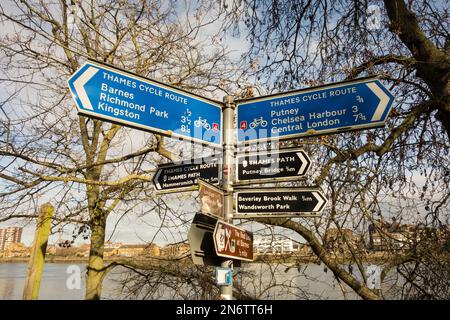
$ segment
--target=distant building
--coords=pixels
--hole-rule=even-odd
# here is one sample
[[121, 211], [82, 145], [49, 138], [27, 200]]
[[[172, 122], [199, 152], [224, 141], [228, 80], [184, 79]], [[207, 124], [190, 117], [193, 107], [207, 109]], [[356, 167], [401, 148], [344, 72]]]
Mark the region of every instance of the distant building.
[[299, 248], [298, 244], [294, 244], [293, 240], [283, 237], [275, 237], [277, 238], [269, 237], [259, 237], [254, 239], [253, 246], [253, 251], [257, 253], [293, 253], [294, 249], [298, 250]]
[[145, 256], [160, 256], [160, 250], [159, 246], [153, 243], [149, 244], [150, 245], [144, 244], [125, 244], [119, 243], [120, 245], [112, 244], [105, 246], [104, 255], [106, 257], [120, 256], [124, 257]]
[[313, 252], [309, 244], [303, 244], [299, 246], [298, 253], [301, 256], [309, 256], [313, 254]]
[[124, 244], [126, 245], [122, 245], [117, 249], [115, 249], [108, 254], [111, 255], [116, 255], [126, 257], [132, 257], [137, 256], [144, 255], [147, 247], [147, 245], [143, 244]]
[[422, 239], [427, 238], [427, 230], [431, 231], [434, 228], [424, 228], [408, 224], [401, 224], [393, 218], [392, 223], [388, 223], [380, 219], [379, 221], [375, 220], [375, 223], [369, 226], [369, 249], [374, 251], [393, 250], [403, 250], [411, 248], [412, 245]]
[[106, 243], [105, 241], [104, 248], [107, 249], [117, 249], [124, 245], [124, 244], [120, 242], [116, 243], [115, 243], [111, 241], [107, 241]]
[[77, 256], [82, 257], [89, 257], [90, 248], [90, 244], [83, 244], [79, 247], [79, 251], [77, 252]]
[[160, 249], [160, 255], [166, 257], [172, 257], [172, 258], [176, 257], [180, 257], [184, 255], [188, 252], [190, 251], [190, 246], [187, 244], [182, 243], [180, 244], [171, 244], [164, 247]]
[[25, 258], [30, 256], [30, 248], [21, 243], [13, 242], [15, 243], [8, 244], [5, 248], [3, 252], [3, 257], [6, 258], [11, 258], [16, 257]]
[[161, 254], [161, 248], [157, 245], [153, 243], [152, 243], [146, 247], [146, 249], [145, 253], [151, 256], [160, 256]]
[[[105, 245], [103, 254], [105, 258], [116, 257], [124, 257], [147, 256], [159, 256], [160, 250], [159, 246], [153, 243], [149, 245], [145, 244], [127, 244], [107, 242]], [[50, 245], [47, 249], [47, 254], [60, 257], [82, 257], [86, 258], [89, 257], [90, 244], [84, 244], [79, 247], [73, 246], [67, 247], [56, 245]]]
[[13, 244], [20, 243], [21, 241], [22, 232], [23, 228], [21, 227], [9, 227], [5, 229], [0, 229], [0, 251], [2, 251], [6, 250], [9, 246]]
[[46, 255], [56, 255], [56, 254], [58, 247], [57, 245], [48, 245], [46, 251]]
[[104, 251], [103, 256], [106, 258], [116, 256], [118, 255], [118, 249], [110, 248], [105, 248]]
[[363, 247], [362, 237], [354, 234], [352, 230], [348, 229], [340, 229], [331, 228], [326, 231], [323, 239], [323, 243], [325, 248], [332, 251], [337, 251], [342, 253], [347, 251], [350, 249], [354, 249]]
[[126, 244], [119, 247], [119, 248], [109, 254], [111, 255], [115, 254], [114, 253], [119, 256], [127, 257], [131, 257], [135, 256], [140, 255], [144, 252], [145, 248], [145, 245], [139, 244]]
[[90, 250], [90, 244], [86, 243], [84, 245], [83, 243], [80, 247], [80, 248], [82, 251], [86, 251], [88, 254]]
[[82, 257], [84, 256], [82, 251], [81, 251], [79, 247], [72, 246], [68, 247], [63, 247], [57, 246], [53, 249], [47, 250], [48, 255], [49, 254], [54, 254], [55, 256], [68, 258], [71, 257]]

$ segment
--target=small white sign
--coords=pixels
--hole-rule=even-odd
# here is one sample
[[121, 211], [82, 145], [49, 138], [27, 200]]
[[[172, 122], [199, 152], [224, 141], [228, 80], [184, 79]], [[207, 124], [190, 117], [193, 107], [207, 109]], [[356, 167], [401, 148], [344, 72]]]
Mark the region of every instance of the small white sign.
[[221, 268], [217, 267], [216, 270], [216, 284], [218, 285], [222, 285], [227, 286], [231, 285], [232, 281], [232, 270], [229, 268]]

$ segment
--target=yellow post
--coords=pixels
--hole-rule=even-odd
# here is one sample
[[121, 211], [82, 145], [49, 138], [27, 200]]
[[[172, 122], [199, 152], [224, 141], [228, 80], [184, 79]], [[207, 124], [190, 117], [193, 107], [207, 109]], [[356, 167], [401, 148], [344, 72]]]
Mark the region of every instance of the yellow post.
[[54, 211], [54, 208], [49, 202], [41, 206], [38, 218], [34, 240], [31, 252], [25, 285], [23, 293], [23, 300], [37, 300], [38, 298], [41, 278], [43, 270], [48, 238], [50, 233], [51, 223]]

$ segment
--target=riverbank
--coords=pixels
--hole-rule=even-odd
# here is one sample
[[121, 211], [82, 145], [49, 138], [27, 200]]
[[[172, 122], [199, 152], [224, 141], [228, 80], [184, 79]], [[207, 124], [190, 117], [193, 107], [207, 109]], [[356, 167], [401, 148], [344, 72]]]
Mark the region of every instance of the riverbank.
[[[277, 254], [255, 254], [253, 263], [258, 263], [262, 262], [271, 263], [309, 263], [320, 264], [320, 260], [314, 255]], [[377, 264], [383, 264], [398, 258], [402, 255], [389, 255], [385, 252], [372, 252], [367, 254], [363, 257], [362, 262]], [[78, 263], [83, 264], [88, 262], [88, 257], [66, 256], [46, 256], [45, 263]], [[138, 261], [142, 262], [149, 261], [160, 258], [162, 257], [123, 257], [117, 256], [119, 257], [111, 257], [105, 258], [104, 262], [125, 261]], [[0, 263], [28, 263], [29, 259], [28, 257], [13, 257], [9, 258], [0, 258]], [[354, 262], [354, 260], [350, 254], [340, 254], [335, 256], [336, 261], [341, 264], [346, 264]]]
[[[88, 259], [83, 257], [46, 257], [45, 262], [48, 263], [83, 263], [88, 262]], [[0, 258], [0, 263], [28, 263], [29, 259], [28, 257], [14, 257], [10, 258]]]
[[[289, 254], [256, 254], [253, 262], [278, 263], [283, 263], [304, 264], [306, 263], [321, 264], [320, 259], [316, 256], [312, 254], [301, 255]], [[404, 256], [401, 252], [395, 255], [389, 254], [386, 252], [379, 251], [381, 252], [369, 252], [357, 257], [363, 263], [368, 263], [381, 265], [390, 262], [395, 261]], [[341, 264], [345, 264], [354, 263], [355, 261], [354, 257], [349, 253], [334, 254], [334, 259], [337, 263]]]

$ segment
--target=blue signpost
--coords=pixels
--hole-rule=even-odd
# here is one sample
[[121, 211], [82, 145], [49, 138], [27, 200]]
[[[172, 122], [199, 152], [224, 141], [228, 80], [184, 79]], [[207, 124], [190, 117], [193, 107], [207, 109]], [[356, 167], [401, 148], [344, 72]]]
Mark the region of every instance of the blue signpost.
[[119, 69], [88, 60], [68, 81], [69, 87], [76, 102], [79, 113], [85, 115], [168, 136], [172, 136], [216, 147], [222, 147], [222, 107], [220, 103], [159, 83]]
[[237, 119], [238, 123], [237, 134], [237, 143], [244, 143], [262, 141], [272, 139], [290, 139], [300, 137], [377, 127], [383, 126], [395, 99], [377, 78], [368, 78], [338, 83], [280, 94], [252, 99], [237, 101]]
[[[296, 177], [305, 175], [311, 163], [308, 157], [300, 148], [274, 152], [277, 158], [267, 157], [265, 153], [234, 156], [235, 143], [226, 128], [234, 128], [233, 98], [228, 96], [220, 103], [99, 62], [88, 61], [67, 81], [80, 114], [163, 135], [176, 137], [222, 149], [223, 169], [221, 190], [201, 182], [200, 192], [202, 212], [214, 215], [229, 222], [233, 220], [233, 193], [236, 195], [236, 218], [268, 217], [316, 216], [321, 214], [328, 201], [319, 188], [286, 188], [244, 189], [233, 192], [233, 180], [230, 170], [233, 158], [237, 158], [237, 181], [246, 183], [263, 182]], [[237, 143], [242, 144], [273, 139], [288, 139], [383, 126], [392, 106], [394, 98], [377, 78], [365, 78], [262, 97], [236, 101], [237, 121]], [[217, 282], [221, 286], [221, 298], [232, 299], [231, 259], [253, 261], [253, 233], [202, 214], [196, 214], [188, 236], [194, 264], [221, 265], [224, 269], [217, 269]], [[203, 178], [212, 183], [219, 183], [219, 158], [214, 158], [209, 163], [201, 159], [193, 164], [170, 165], [159, 168], [153, 179], [156, 189], [177, 191], [198, 183], [198, 178]]]

